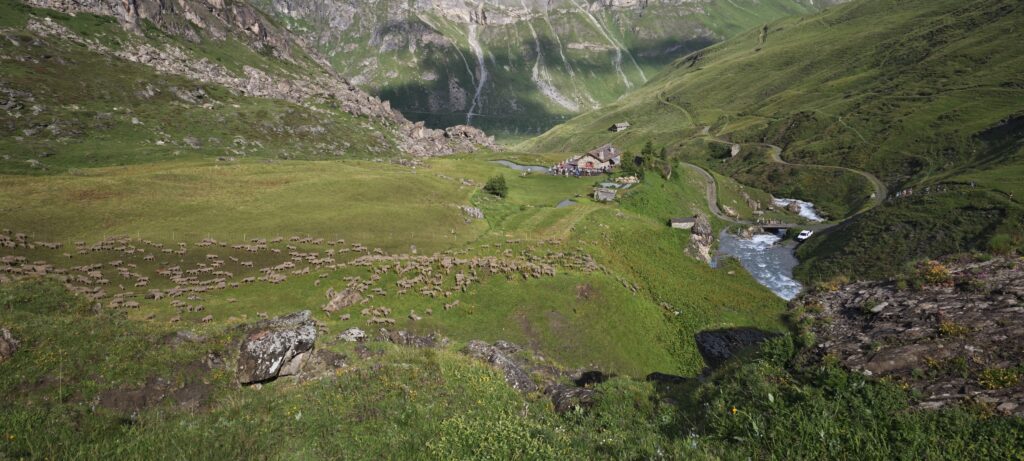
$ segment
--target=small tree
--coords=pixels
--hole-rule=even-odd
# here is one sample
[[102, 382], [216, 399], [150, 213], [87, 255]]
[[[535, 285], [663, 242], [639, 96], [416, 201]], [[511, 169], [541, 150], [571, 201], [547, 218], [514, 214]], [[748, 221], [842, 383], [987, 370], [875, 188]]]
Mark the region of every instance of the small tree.
[[641, 152], [644, 157], [653, 157], [655, 152], [654, 146], [652, 141], [648, 140], [645, 144]]
[[484, 191], [493, 195], [504, 198], [507, 197], [508, 189], [504, 175], [498, 175], [490, 178], [484, 186]]
[[628, 152], [623, 155], [622, 168], [622, 173], [627, 176], [635, 176], [640, 179], [643, 179], [644, 174], [644, 158]]

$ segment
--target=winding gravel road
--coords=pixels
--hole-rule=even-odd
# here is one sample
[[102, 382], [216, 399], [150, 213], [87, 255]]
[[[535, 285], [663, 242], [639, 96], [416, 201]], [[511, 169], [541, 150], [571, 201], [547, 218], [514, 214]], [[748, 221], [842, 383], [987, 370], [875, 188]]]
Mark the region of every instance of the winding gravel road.
[[[771, 152], [770, 158], [772, 162], [795, 167], [838, 170], [850, 172], [861, 176], [868, 180], [874, 190], [870, 203], [857, 212], [841, 221], [830, 223], [824, 223], [801, 226], [815, 231], [828, 229], [870, 210], [882, 204], [888, 195], [888, 190], [884, 183], [871, 173], [846, 167], [812, 164], [800, 164], [788, 162], [782, 159], [782, 147], [764, 143], [749, 143], [753, 145], [758, 145], [769, 148]], [[717, 183], [712, 175], [705, 169], [692, 163], [682, 162], [684, 166], [699, 172], [707, 181], [707, 190], [706, 194], [710, 211], [721, 220], [737, 224], [751, 225], [755, 223], [745, 220], [738, 219], [725, 215], [717, 204]], [[700, 137], [716, 142], [732, 146], [736, 144], [707, 134], [706, 128]]]

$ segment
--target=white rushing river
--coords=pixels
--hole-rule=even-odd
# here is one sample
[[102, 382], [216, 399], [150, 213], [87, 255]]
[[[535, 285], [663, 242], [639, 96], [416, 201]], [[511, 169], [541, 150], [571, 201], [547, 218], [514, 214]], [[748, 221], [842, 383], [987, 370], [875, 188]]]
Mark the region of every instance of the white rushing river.
[[799, 208], [799, 215], [808, 220], [814, 222], [823, 222], [826, 220], [821, 216], [819, 215], [813, 203], [808, 202], [795, 199], [775, 198], [772, 203], [778, 207], [785, 208], [795, 203]]
[[797, 281], [793, 279], [793, 269], [798, 263], [791, 246], [780, 244], [781, 238], [772, 234], [756, 234], [750, 239], [744, 239], [724, 231], [720, 235], [719, 254], [737, 258], [746, 270], [760, 283], [782, 298], [788, 300], [792, 299], [798, 295], [802, 289], [802, 285]]

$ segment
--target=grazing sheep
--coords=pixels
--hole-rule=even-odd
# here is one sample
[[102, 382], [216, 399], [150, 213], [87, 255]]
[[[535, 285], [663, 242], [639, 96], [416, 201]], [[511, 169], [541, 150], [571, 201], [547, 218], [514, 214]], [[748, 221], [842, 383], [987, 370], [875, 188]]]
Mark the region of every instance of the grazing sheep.
[[169, 323], [176, 323], [181, 321], [181, 316], [175, 316], [169, 319]]
[[213, 321], [213, 316], [211, 315], [207, 315], [200, 320], [202, 324], [203, 323], [209, 323]]

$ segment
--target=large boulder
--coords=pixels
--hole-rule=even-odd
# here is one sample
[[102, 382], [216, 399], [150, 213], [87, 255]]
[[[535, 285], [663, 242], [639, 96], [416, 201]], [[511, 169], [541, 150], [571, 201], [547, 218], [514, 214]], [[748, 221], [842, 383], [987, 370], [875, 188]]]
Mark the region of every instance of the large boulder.
[[237, 372], [238, 382], [244, 385], [265, 382], [279, 377], [297, 374], [301, 368], [303, 362], [313, 348], [317, 335], [317, 328], [308, 310], [257, 323], [250, 329], [240, 345]]
[[4, 362], [13, 356], [20, 344], [13, 336], [8, 329], [0, 329], [0, 363]]
[[597, 393], [594, 389], [587, 387], [577, 387], [560, 384], [556, 384], [545, 389], [545, 394], [550, 396], [556, 412], [561, 414], [578, 409], [586, 409], [592, 406], [596, 399]]
[[759, 344], [772, 337], [778, 335], [754, 328], [732, 328], [726, 329], [700, 332], [696, 336], [698, 350], [709, 368], [714, 369], [720, 366], [738, 353]]
[[698, 213], [695, 219], [695, 223], [691, 231], [691, 236], [690, 241], [685, 251], [688, 255], [709, 264], [712, 259], [711, 254], [714, 242], [714, 234], [713, 229], [708, 219], [705, 215]]

